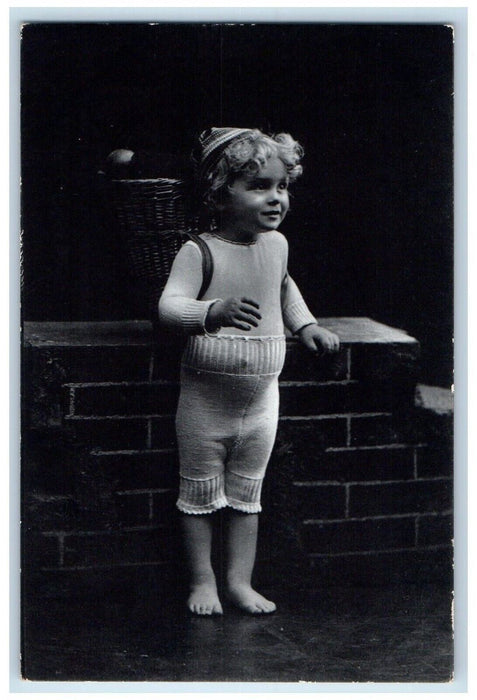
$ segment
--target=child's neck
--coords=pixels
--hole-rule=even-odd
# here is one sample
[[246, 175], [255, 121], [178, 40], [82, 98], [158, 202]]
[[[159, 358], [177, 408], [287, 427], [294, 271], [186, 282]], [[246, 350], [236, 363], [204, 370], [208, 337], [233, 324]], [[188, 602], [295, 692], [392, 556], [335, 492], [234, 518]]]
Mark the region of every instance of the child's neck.
[[255, 242], [260, 232], [253, 232], [241, 230], [236, 230], [230, 227], [222, 227], [215, 231], [216, 235], [226, 240], [233, 242], [246, 244]]

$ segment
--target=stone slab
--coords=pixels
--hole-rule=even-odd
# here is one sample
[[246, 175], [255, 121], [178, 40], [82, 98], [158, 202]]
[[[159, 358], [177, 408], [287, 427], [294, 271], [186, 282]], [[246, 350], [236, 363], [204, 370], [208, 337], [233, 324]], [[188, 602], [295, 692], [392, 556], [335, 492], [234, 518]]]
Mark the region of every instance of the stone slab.
[[[152, 344], [152, 323], [144, 320], [127, 320], [123, 321], [103, 322], [24, 322], [24, 344], [32, 346], [99, 346], [110, 345], [147, 346]], [[319, 324], [338, 334], [343, 344], [386, 344], [393, 343], [414, 344], [418, 342], [403, 330], [394, 328], [365, 317], [317, 318]]]

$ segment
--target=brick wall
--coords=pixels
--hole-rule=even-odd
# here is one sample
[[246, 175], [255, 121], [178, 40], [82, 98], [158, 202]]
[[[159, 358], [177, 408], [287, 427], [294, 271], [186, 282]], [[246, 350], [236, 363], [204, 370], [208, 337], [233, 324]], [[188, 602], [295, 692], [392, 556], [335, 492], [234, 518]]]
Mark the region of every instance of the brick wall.
[[[257, 576], [271, 583], [288, 571], [287, 581], [309, 586], [343, 582], [450, 579], [452, 523], [452, 416], [422, 405], [416, 408], [414, 399], [418, 370], [418, 343], [403, 332], [366, 319], [323, 319], [322, 324], [339, 332], [343, 350], [334, 358], [318, 359], [289, 339], [287, 361], [281, 380], [281, 410], [278, 434], [264, 489]], [[27, 323], [24, 328], [22, 466], [23, 570], [28, 581], [102, 580], [112, 572], [116, 580], [133, 572], [156, 570], [165, 579], [177, 573], [181, 557], [178, 518], [174, 505], [177, 486], [177, 459], [174, 431], [174, 415], [178, 392], [178, 346], [167, 339], [155, 345], [148, 322], [116, 323]]]

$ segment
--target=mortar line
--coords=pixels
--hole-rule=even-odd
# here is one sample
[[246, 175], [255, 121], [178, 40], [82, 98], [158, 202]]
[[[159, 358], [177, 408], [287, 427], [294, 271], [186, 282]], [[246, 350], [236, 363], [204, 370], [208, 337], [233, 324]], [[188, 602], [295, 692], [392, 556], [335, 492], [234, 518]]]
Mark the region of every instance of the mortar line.
[[152, 443], [152, 419], [148, 417], [147, 422], [147, 428], [146, 447], [147, 449], [151, 449]]
[[[452, 476], [433, 476], [431, 477], [425, 477], [414, 480], [410, 479], [375, 479], [351, 480], [346, 483], [355, 486], [383, 486], [401, 484], [414, 485], [414, 481], [420, 483], [446, 481], [452, 481]], [[296, 486], [303, 487], [333, 485], [343, 483], [338, 480], [331, 480], [295, 480], [291, 483]]]
[[63, 533], [58, 534], [59, 557], [59, 566], [62, 567], [64, 566], [64, 541], [65, 537]]
[[349, 517], [350, 494], [350, 484], [348, 483], [346, 484], [345, 485], [345, 518], [348, 519]]
[[148, 378], [149, 382], [153, 381], [154, 374], [155, 354], [152, 350], [149, 360]]
[[347, 556], [367, 556], [372, 555], [379, 556], [385, 554], [395, 554], [401, 552], [408, 552], [412, 553], [416, 551], [416, 549], [420, 552], [433, 551], [438, 551], [448, 549], [449, 545], [445, 544], [440, 544], [436, 545], [427, 545], [416, 548], [416, 547], [403, 547], [368, 550], [352, 550], [341, 552], [311, 552], [306, 555], [312, 559], [325, 558], [335, 558]]
[[[396, 513], [349, 517], [348, 520], [354, 522], [361, 522], [387, 520], [410, 519], [418, 517], [445, 517], [448, 515], [452, 515], [452, 512], [447, 509], [443, 511], [426, 511], [422, 513], [413, 512], [403, 513]], [[306, 526], [338, 524], [344, 522], [344, 518], [332, 518], [328, 519], [310, 518], [306, 518], [301, 523]]]
[[149, 522], [153, 521], [154, 512], [153, 514], [154, 507], [153, 509], [153, 493], [149, 491], [148, 498], [149, 512], [148, 516]]
[[70, 415], [74, 415], [75, 413], [75, 400], [74, 402], [75, 396], [75, 388], [71, 386], [69, 388], [69, 411]]

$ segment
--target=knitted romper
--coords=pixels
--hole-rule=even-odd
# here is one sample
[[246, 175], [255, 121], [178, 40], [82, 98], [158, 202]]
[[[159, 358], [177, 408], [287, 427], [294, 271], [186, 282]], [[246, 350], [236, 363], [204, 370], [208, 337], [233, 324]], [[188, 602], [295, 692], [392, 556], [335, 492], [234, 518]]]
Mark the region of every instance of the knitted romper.
[[[214, 262], [214, 273], [209, 287], [201, 301], [196, 298], [202, 282], [202, 263], [200, 251], [194, 242], [187, 242], [178, 253], [159, 304], [160, 321], [171, 327], [179, 328], [189, 336], [182, 358], [181, 369], [181, 387], [176, 423], [180, 464], [180, 489], [177, 507], [187, 514], [210, 513], [227, 505], [250, 514], [261, 511], [260, 497], [263, 479], [275, 439], [279, 408], [278, 380], [285, 358], [284, 324], [293, 332], [315, 321], [293, 280], [287, 274], [288, 245], [282, 233], [274, 231], [259, 234], [255, 242], [247, 244], [231, 242], [209, 233], [202, 234], [210, 248]], [[258, 326], [246, 333], [236, 328], [225, 328], [214, 334], [205, 333], [204, 325], [209, 307], [213, 302], [230, 297], [247, 297], [259, 303], [262, 318]], [[281, 285], [286, 277], [286, 288]]]

